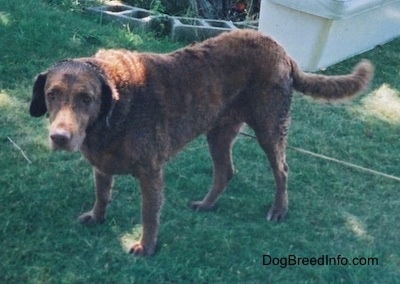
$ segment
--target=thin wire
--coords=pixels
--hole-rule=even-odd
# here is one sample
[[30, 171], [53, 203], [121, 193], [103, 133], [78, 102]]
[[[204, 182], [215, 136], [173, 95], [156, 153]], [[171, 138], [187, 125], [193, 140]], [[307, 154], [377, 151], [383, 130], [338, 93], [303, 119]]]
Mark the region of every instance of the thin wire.
[[[392, 175], [387, 174], [367, 168], [360, 166], [347, 162], [330, 157], [312, 152], [304, 149], [291, 146], [286, 146], [289, 148], [298, 152], [312, 156], [329, 161], [337, 163], [342, 165], [360, 170], [376, 175], [382, 176], [386, 178], [395, 180], [400, 182], [400, 178]], [[253, 139], [257, 138], [253, 135], [251, 135], [246, 133], [240, 132], [242, 135]]]
[[29, 159], [25, 153], [11, 138], [7, 136], [8, 140], [14, 145], [14, 147], [18, 149], [22, 155], [27, 161], [30, 165], [32, 163], [30, 159]]

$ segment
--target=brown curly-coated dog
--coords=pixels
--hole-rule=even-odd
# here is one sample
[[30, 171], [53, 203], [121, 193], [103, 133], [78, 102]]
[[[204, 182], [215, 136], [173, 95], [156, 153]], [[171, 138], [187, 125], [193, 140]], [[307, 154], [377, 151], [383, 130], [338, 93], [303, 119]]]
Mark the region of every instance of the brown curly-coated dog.
[[255, 132], [260, 145], [268, 157], [276, 182], [275, 200], [267, 215], [268, 220], [278, 221], [283, 219], [288, 210], [287, 185], [288, 168], [285, 159], [285, 142], [290, 120], [291, 96], [293, 89], [316, 98], [332, 101], [349, 98], [356, 95], [368, 85], [373, 73], [373, 67], [367, 60], [359, 63], [352, 74], [341, 76], [325, 76], [304, 73], [274, 40], [257, 32], [241, 30], [227, 33], [169, 54], [140, 53], [123, 50], [101, 50], [93, 57], [61, 61], [39, 75], [34, 83], [30, 114], [36, 118], [48, 112], [50, 121], [49, 140], [53, 150], [81, 151], [94, 167], [96, 199], [93, 209], [78, 218], [84, 223], [102, 222], [105, 218], [106, 208], [110, 200], [114, 175], [130, 174], [139, 179], [142, 196], [142, 214], [143, 232], [140, 240], [133, 245], [130, 252], [136, 255], [152, 255], [155, 251], [160, 212], [163, 201], [163, 167], [165, 162], [200, 134], [206, 134], [214, 168], [214, 176], [211, 188], [203, 200], [191, 202], [191, 207], [197, 210], [208, 210], [213, 206], [233, 175], [231, 148], [235, 137], [244, 123], [250, 126]]

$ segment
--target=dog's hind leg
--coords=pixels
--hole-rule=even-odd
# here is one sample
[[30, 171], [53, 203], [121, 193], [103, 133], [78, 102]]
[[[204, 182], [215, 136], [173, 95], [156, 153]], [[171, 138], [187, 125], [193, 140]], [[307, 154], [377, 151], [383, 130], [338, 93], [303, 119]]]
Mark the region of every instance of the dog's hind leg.
[[287, 183], [288, 171], [288, 167], [286, 163], [285, 152], [285, 138], [281, 136], [282, 137], [277, 137], [274, 135], [267, 136], [262, 134], [257, 135], [260, 146], [263, 148], [267, 156], [274, 175], [276, 187], [276, 191], [275, 198], [274, 202], [267, 215], [267, 220], [277, 221], [281, 221], [285, 216], [287, 212], [288, 208]]
[[267, 215], [267, 220], [278, 221], [283, 220], [287, 212], [288, 208], [287, 180], [288, 176], [288, 168], [285, 155], [286, 142], [286, 138], [290, 123], [290, 118], [291, 90], [289, 85], [284, 83], [264, 91], [264, 95], [259, 98], [254, 104], [252, 108], [253, 112], [251, 115], [250, 125], [254, 130], [260, 146], [264, 151], [268, 159], [274, 175], [276, 189], [275, 200]]
[[111, 190], [113, 182], [113, 178], [112, 175], [105, 174], [94, 168], [94, 173], [96, 196], [96, 200], [93, 209], [90, 211], [85, 213], [78, 217], [78, 220], [82, 223], [88, 224], [102, 222], [105, 220], [105, 215], [107, 206], [111, 199]]
[[289, 110], [285, 108], [268, 111], [269, 115], [264, 114], [262, 118], [257, 121], [257, 126], [253, 127], [259, 143], [261, 147], [264, 151], [268, 159], [274, 175], [276, 188], [275, 200], [267, 215], [267, 220], [277, 221], [281, 221], [286, 215], [288, 208], [287, 183], [288, 173], [288, 168], [285, 155], [286, 141], [286, 137], [290, 122]]
[[213, 161], [213, 183], [211, 188], [202, 201], [195, 201], [191, 203], [191, 207], [196, 210], [208, 210], [212, 208], [220, 195], [222, 193], [233, 176], [233, 169], [231, 153], [233, 142], [243, 123], [235, 120], [230, 120], [230, 121], [214, 128], [207, 133], [207, 141], [209, 146], [209, 150]]

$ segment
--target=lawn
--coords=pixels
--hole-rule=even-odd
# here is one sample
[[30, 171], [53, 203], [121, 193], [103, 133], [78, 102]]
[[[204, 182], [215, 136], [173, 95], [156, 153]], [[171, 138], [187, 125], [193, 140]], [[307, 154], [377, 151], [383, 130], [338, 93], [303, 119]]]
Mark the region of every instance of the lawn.
[[[117, 177], [106, 221], [103, 225], [85, 227], [76, 221], [77, 215], [91, 208], [94, 197], [91, 165], [77, 153], [50, 152], [47, 143], [47, 120], [30, 118], [28, 110], [34, 76], [62, 58], [89, 56], [100, 48], [125, 48], [142, 51], [169, 52], [184, 45], [117, 27], [82, 12], [76, 1], [0, 0], [0, 283], [307, 283], [398, 283], [400, 276], [400, 182], [392, 178], [350, 167], [300, 152], [291, 148], [286, 153], [290, 168], [289, 185], [290, 208], [286, 221], [279, 223], [266, 222], [265, 214], [273, 199], [274, 189], [273, 177], [262, 152], [254, 140], [246, 136], [238, 137], [234, 150], [236, 175], [212, 212], [196, 213], [187, 207], [188, 201], [202, 198], [211, 182], [212, 168], [204, 137], [199, 137], [166, 166], [165, 203], [162, 214], [157, 255], [150, 258], [134, 258], [126, 252], [127, 247], [140, 234], [140, 195], [137, 181], [127, 176]], [[331, 67], [323, 73], [330, 74], [348, 73], [361, 58], [369, 58], [376, 65], [376, 75], [369, 91], [351, 103], [340, 105], [325, 105], [295, 94], [292, 109], [292, 125], [289, 135], [289, 145], [400, 178], [399, 160], [400, 114], [400, 38]], [[298, 264], [289, 266], [295, 256]], [[353, 260], [365, 265], [349, 264]], [[270, 259], [277, 265], [267, 265]]]

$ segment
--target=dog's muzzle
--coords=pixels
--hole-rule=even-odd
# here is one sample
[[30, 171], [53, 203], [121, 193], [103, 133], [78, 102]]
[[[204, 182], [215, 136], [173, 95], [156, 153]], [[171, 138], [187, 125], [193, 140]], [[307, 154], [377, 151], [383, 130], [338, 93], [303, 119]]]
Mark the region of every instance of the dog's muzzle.
[[58, 128], [60, 129], [56, 129], [50, 133], [50, 137], [52, 144], [54, 150], [61, 149], [69, 150], [70, 149], [70, 145], [72, 134], [68, 131], [64, 129]]

